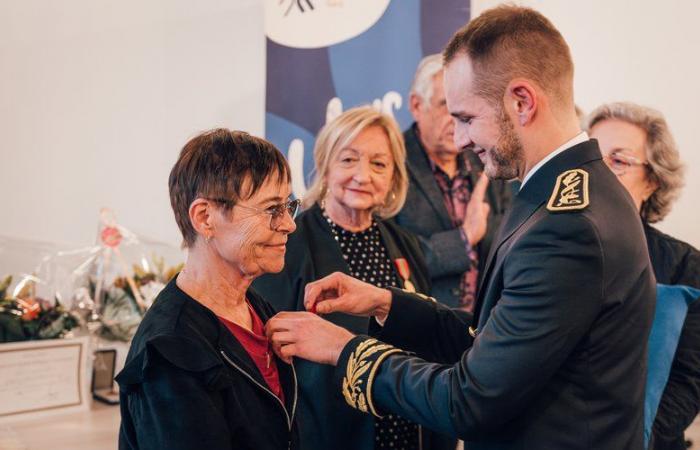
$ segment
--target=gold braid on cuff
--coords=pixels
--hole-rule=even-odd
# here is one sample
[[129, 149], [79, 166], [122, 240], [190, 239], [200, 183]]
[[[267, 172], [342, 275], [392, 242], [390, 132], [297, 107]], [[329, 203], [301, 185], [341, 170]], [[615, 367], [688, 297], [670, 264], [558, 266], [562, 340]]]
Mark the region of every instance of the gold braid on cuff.
[[382, 417], [377, 413], [372, 400], [372, 385], [380, 365], [388, 355], [403, 352], [401, 350], [372, 338], [361, 341], [350, 355], [342, 382], [342, 393], [347, 403], [352, 407], [366, 413], [370, 413], [377, 417]]

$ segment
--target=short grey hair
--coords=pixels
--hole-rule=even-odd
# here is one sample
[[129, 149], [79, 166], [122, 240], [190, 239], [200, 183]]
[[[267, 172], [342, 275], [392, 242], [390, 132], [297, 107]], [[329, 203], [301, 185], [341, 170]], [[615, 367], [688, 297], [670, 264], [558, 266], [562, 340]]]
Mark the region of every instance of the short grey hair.
[[656, 183], [658, 187], [647, 200], [643, 202], [640, 213], [643, 220], [649, 223], [654, 223], [662, 220], [670, 212], [673, 202], [677, 199], [684, 184], [684, 175], [685, 167], [681, 161], [677, 146], [666, 121], [662, 113], [654, 109], [629, 102], [616, 102], [602, 105], [592, 112], [588, 118], [587, 129], [592, 129], [596, 124], [605, 120], [616, 119], [635, 125], [644, 131], [646, 135], [645, 144], [646, 155], [649, 163], [648, 167], [647, 178], [651, 181]]
[[433, 86], [432, 81], [435, 75], [443, 69], [443, 60], [441, 54], [432, 54], [423, 58], [418, 65], [411, 88], [410, 93], [416, 95], [426, 102], [430, 102], [433, 94]]

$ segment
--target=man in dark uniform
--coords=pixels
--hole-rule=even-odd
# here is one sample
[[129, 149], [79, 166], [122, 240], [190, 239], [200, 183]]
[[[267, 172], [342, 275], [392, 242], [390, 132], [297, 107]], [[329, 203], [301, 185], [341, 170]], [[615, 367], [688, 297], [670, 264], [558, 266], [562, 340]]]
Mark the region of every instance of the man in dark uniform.
[[[489, 178], [518, 178], [522, 183], [488, 257], [471, 327], [446, 307], [401, 291], [375, 288], [337, 273], [306, 286], [306, 307], [322, 314], [338, 311], [373, 316], [384, 326], [376, 337], [354, 336], [311, 313], [281, 313], [267, 324], [277, 352], [285, 358], [296, 356], [336, 365], [338, 388], [352, 407], [377, 415], [392, 412], [436, 430], [464, 438], [468, 449], [577, 449], [618, 450], [643, 448], [644, 393], [647, 343], [654, 309], [655, 287], [642, 226], [631, 198], [602, 160], [597, 144], [581, 132], [573, 104], [573, 66], [568, 47], [560, 34], [546, 18], [527, 7], [503, 6], [486, 11], [455, 34], [444, 53], [447, 105], [455, 121], [455, 141], [461, 147], [471, 147], [483, 161]], [[431, 364], [404, 350], [430, 356]]]

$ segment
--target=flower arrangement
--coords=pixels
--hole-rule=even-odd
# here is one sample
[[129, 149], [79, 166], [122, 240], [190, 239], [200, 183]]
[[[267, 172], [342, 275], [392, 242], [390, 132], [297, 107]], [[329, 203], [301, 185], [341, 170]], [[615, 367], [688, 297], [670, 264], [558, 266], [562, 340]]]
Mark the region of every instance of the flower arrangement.
[[[163, 258], [154, 257], [152, 259], [152, 268], [145, 268], [140, 265], [132, 265], [133, 276], [123, 275], [115, 278], [112, 284], [104, 291], [99, 314], [101, 326], [98, 331], [101, 337], [110, 340], [128, 341], [132, 338], [143, 316], [158, 294], [165, 286], [181, 269], [183, 264], [166, 268]], [[90, 281], [90, 294], [93, 299], [96, 292], [96, 282]], [[132, 286], [136, 286], [137, 292], [135, 293]]]
[[67, 337], [74, 334], [87, 334], [109, 340], [129, 341], [133, 336], [144, 315], [162, 289], [181, 269], [182, 263], [167, 268], [164, 255], [177, 262], [180, 251], [169, 245], [141, 239], [129, 230], [117, 224], [112, 211], [104, 208], [100, 213], [96, 243], [90, 246], [74, 249], [53, 248], [40, 258], [32, 254], [32, 248], [24, 243], [11, 253], [3, 253], [13, 246], [0, 245], [0, 253], [8, 261], [18, 260], [18, 255], [27, 260], [39, 259], [40, 263], [30, 270], [34, 275], [24, 275], [14, 287], [11, 275], [0, 280], [0, 342], [6, 342]]
[[42, 339], [52, 339], [64, 337], [79, 325], [79, 317], [66, 309], [56, 298], [53, 303], [36, 296], [36, 284], [38, 280], [33, 276], [25, 276], [16, 286], [13, 294], [9, 294], [9, 289], [12, 283], [13, 277], [8, 275], [0, 283], [0, 342], [11, 342]]
[[[182, 268], [182, 264], [166, 268], [163, 258], [152, 256], [152, 267], [144, 267], [136, 264], [132, 265], [133, 275], [122, 275], [114, 279], [111, 285], [104, 290], [99, 309], [98, 319], [101, 325], [98, 330], [100, 337], [108, 340], [129, 341], [134, 335], [146, 311], [152, 304], [158, 294], [165, 286]], [[91, 279], [89, 289], [90, 296], [95, 299], [97, 283]], [[138, 292], [134, 293], [132, 286], [135, 286]]]

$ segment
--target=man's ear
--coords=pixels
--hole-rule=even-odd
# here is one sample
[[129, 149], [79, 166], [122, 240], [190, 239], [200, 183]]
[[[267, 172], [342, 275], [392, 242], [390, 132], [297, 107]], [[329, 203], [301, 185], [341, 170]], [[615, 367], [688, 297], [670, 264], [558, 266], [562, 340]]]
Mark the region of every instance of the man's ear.
[[521, 79], [514, 79], [507, 86], [504, 100], [507, 111], [511, 112], [511, 117], [515, 117], [517, 123], [521, 126], [525, 126], [531, 123], [535, 116], [539, 103], [538, 95], [534, 85], [527, 80]]
[[214, 233], [214, 227], [212, 213], [213, 205], [211, 201], [203, 198], [196, 198], [191, 204], [189, 208], [189, 219], [195, 231], [206, 239], [212, 237]]
[[421, 113], [421, 109], [423, 105], [423, 99], [415, 93], [411, 93], [409, 99], [409, 109], [414, 119], [414, 121], [418, 122], [420, 118]]

